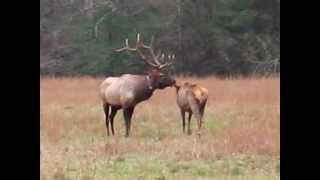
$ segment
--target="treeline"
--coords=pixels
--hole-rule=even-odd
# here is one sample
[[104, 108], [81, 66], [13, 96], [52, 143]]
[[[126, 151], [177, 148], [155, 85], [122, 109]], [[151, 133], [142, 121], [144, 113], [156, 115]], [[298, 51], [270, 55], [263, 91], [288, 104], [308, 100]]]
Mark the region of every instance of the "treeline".
[[155, 37], [155, 48], [167, 53], [175, 53], [177, 58], [172, 70], [175, 74], [196, 75], [207, 75], [211, 74], [227, 76], [259, 74], [263, 75], [276, 74], [280, 72], [280, 0], [157, 0], [40, 0], [40, 73], [47, 75], [116, 75], [124, 73], [141, 73], [145, 71], [145, 65], [134, 56], [127, 53], [115, 53], [113, 49], [124, 46], [124, 39], [128, 37], [132, 44], [135, 42], [136, 34], [140, 32], [144, 41], [148, 43], [152, 35]]

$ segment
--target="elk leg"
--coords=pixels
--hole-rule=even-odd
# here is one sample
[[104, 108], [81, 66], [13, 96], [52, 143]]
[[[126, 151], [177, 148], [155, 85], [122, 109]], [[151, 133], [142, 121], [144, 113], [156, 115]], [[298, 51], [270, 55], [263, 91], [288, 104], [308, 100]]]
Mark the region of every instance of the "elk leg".
[[201, 122], [201, 118], [199, 113], [198, 115], [196, 115], [197, 122], [198, 128], [198, 134], [200, 132]]
[[195, 117], [196, 121], [197, 119], [198, 133], [200, 132], [200, 128], [201, 124], [200, 125], [201, 121], [201, 115], [200, 108], [197, 104], [196, 106], [193, 106], [192, 111], [194, 113]]
[[109, 116], [108, 118], [109, 114], [109, 104], [106, 103], [104, 104], [103, 105], [105, 116], [106, 124], [107, 132], [107, 136], [109, 136]]
[[198, 135], [200, 133], [201, 121], [201, 117], [200, 108], [196, 108], [194, 113], [195, 115], [195, 117], [197, 121], [198, 131]]
[[131, 120], [134, 109], [134, 107], [127, 107], [129, 108], [124, 108], [123, 112], [124, 114], [125, 121], [126, 131], [125, 137], [128, 137], [130, 132]]
[[205, 110], [206, 100], [202, 105], [200, 109], [200, 128], [201, 128], [203, 120], [204, 110]]
[[189, 105], [190, 105], [191, 112], [195, 115], [195, 119], [197, 120], [198, 129], [198, 133], [200, 129], [200, 106], [199, 102], [192, 93], [193, 92], [190, 92], [186, 95], [188, 95], [187, 97]]
[[188, 133], [190, 136], [191, 132], [190, 125], [191, 123], [192, 113], [190, 110], [188, 118]]
[[110, 119], [111, 127], [112, 135], [114, 135], [114, 118], [117, 112], [118, 108], [117, 108], [113, 106], [111, 106], [111, 110]]
[[185, 111], [181, 110], [182, 121], [183, 133], [185, 133]]

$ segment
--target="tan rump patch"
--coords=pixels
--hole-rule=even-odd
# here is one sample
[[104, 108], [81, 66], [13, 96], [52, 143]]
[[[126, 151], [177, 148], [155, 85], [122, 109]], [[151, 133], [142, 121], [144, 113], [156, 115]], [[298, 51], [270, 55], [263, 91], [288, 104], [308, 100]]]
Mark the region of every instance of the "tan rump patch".
[[205, 88], [197, 85], [193, 85], [192, 88], [192, 90], [197, 100], [199, 100], [200, 103], [204, 102], [207, 99], [208, 95], [208, 90]]

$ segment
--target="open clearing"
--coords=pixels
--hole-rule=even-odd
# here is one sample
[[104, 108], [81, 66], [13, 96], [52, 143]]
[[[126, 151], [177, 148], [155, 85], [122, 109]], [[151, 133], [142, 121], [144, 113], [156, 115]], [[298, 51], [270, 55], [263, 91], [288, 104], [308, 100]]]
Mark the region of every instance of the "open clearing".
[[[205, 78], [177, 78], [177, 83], [190, 82], [195, 82], [209, 88], [209, 99], [205, 113], [201, 139], [196, 138], [195, 132], [190, 136], [182, 134], [181, 117], [176, 103], [174, 87], [156, 91], [150, 100], [137, 105], [132, 121], [130, 138], [124, 138], [124, 121], [120, 110], [115, 119], [115, 136], [107, 137], [103, 111], [98, 94], [99, 86], [103, 78], [80, 77], [82, 78], [40, 78], [41, 82], [40, 92], [41, 102], [41, 124], [40, 128], [41, 144], [41, 180], [56, 179], [79, 179], [83, 180], [96, 179], [184, 179], [214, 179], [259, 180], [280, 179], [280, 104], [280, 82], [279, 78], [254, 78], [221, 80], [213, 77]], [[196, 122], [194, 118], [191, 120], [192, 130], [196, 130]]]

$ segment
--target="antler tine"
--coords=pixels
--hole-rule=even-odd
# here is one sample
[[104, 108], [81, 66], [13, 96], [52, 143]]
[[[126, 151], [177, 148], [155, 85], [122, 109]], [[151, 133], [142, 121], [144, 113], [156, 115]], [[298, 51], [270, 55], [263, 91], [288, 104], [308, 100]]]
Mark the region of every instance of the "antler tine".
[[[170, 54], [167, 56], [169, 60], [170, 61], [164, 61], [165, 57], [165, 55], [163, 52], [161, 55], [161, 50], [159, 51], [157, 55], [155, 55], [153, 48], [154, 36], [152, 36], [150, 43], [149, 47], [142, 42], [141, 41], [141, 46], [146, 49], [148, 49], [154, 61], [158, 66], [159, 69], [161, 69], [168, 66], [172, 64], [174, 62], [172, 62], [174, 58], [172, 57], [175, 57]], [[160, 63], [161, 62], [159, 61], [164, 62], [166, 63]]]
[[136, 47], [137, 51], [141, 57], [145, 62], [153, 67], [157, 67], [156, 68], [160, 65], [156, 64], [155, 64], [148, 60], [144, 54], [140, 51], [139, 47], [142, 47], [140, 46], [144, 47], [145, 46], [141, 40], [140, 35], [140, 33], [138, 33], [137, 36]]
[[126, 38], [125, 41], [125, 47], [118, 49], [114, 50], [117, 52], [121, 52], [125, 50], [130, 51], [135, 51], [138, 49], [136, 48], [132, 48], [130, 47], [128, 38]]
[[137, 48], [141, 46], [141, 44], [140, 33], [137, 33], [137, 37], [136, 46]]
[[[133, 51], [137, 52], [143, 61], [154, 68], [161, 69], [168, 66], [172, 64], [173, 60], [174, 59], [175, 59], [174, 55], [169, 54], [167, 57], [168, 59], [168, 61], [164, 61], [165, 57], [164, 53], [161, 54], [161, 50], [159, 51], [157, 55], [155, 55], [153, 48], [154, 36], [152, 36], [150, 43], [150, 45], [148, 46], [143, 43], [140, 37], [140, 33], [137, 34], [136, 47], [134, 48], [130, 47], [128, 38], [126, 38], [125, 42], [125, 46], [122, 48], [114, 50], [117, 52], [128, 51]], [[153, 62], [145, 56], [139, 48], [141, 47], [147, 49], [150, 53], [152, 57]], [[162, 63], [160, 63], [159, 59], [160, 59]]]
[[140, 42], [141, 46], [146, 49], [148, 49], [152, 57], [152, 58], [157, 65], [160, 66], [161, 64], [158, 59], [158, 56], [155, 55], [153, 48], [154, 36], [152, 36], [151, 39], [150, 44], [149, 46], [144, 44], [143, 42]]
[[116, 52], [121, 52], [128, 49], [128, 39], [126, 39], [125, 42], [126, 46], [122, 48], [118, 49], [113, 50]]
[[[169, 61], [165, 61], [167, 62], [163, 64], [158, 68], [161, 69], [162, 69], [172, 64], [175, 58], [175, 57], [174, 53], [173, 55], [169, 54], [167, 57]], [[162, 56], [163, 59], [165, 57], [163, 53]]]
[[156, 56], [156, 57], [158, 60], [161, 54], [161, 50], [159, 50]]
[[162, 69], [172, 64], [174, 62], [167, 62], [165, 63], [160, 65], [159, 68], [160, 69]]
[[153, 63], [148, 60], [145, 55], [141, 52], [139, 48], [141, 45], [140, 35], [138, 32], [137, 37], [136, 46], [137, 47], [133, 48], [130, 47], [128, 38], [126, 38], [125, 43], [125, 47], [118, 49], [115, 50], [115, 52], [121, 52], [127, 50], [125, 51], [130, 51], [137, 52], [143, 61], [153, 67], [157, 68], [160, 66], [158, 65]]
[[162, 53], [160, 58], [163, 63], [164, 61], [165, 55], [166, 54]]
[[155, 64], [148, 60], [144, 54], [137, 48], [137, 51], [140, 56], [142, 60], [148, 64], [153, 67], [158, 68], [159, 66]]
[[142, 47], [146, 49], [152, 49], [154, 40], [154, 36], [152, 36], [150, 41], [150, 45], [149, 46], [144, 44], [142, 41], [140, 42]]

